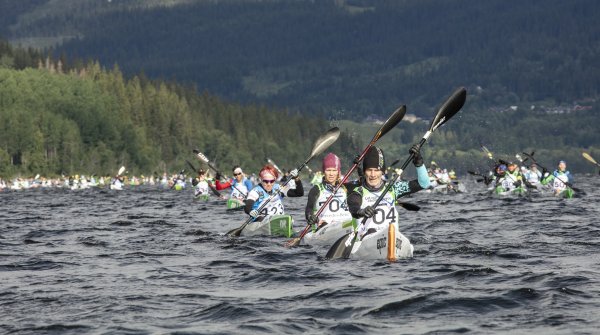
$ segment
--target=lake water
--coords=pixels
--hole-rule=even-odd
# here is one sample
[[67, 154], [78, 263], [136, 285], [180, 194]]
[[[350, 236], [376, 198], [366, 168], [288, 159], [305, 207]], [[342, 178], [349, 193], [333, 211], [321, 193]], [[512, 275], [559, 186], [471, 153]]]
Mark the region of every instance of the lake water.
[[[482, 184], [468, 184], [471, 193], [443, 195], [421, 193], [405, 199], [422, 207], [418, 213], [399, 209], [402, 216], [401, 230], [415, 245], [415, 257], [397, 262], [340, 260], [329, 261], [322, 258], [327, 250], [309, 247], [283, 248], [284, 239], [265, 237], [228, 238], [222, 234], [238, 226], [246, 219], [242, 212], [227, 212], [223, 201], [195, 202], [190, 191], [165, 191], [147, 187], [119, 191], [97, 190], [32, 190], [0, 193], [0, 333], [21, 334], [144, 334], [148, 333], [247, 334], [263, 333], [320, 334], [534, 333], [543, 334], [600, 333], [600, 239], [599, 178], [578, 176], [576, 185], [588, 192], [584, 197], [566, 200], [543, 197], [527, 199], [495, 199], [482, 194]], [[305, 198], [285, 199], [287, 212], [295, 216], [298, 226], [305, 225], [302, 216]]]

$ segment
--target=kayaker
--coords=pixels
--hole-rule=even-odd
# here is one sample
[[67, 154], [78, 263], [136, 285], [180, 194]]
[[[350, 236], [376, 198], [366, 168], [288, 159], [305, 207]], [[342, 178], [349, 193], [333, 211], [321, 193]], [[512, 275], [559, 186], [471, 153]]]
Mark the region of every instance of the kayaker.
[[243, 201], [246, 197], [248, 193], [253, 187], [252, 183], [245, 175], [243, 171], [240, 166], [235, 166], [232, 170], [234, 177], [224, 182], [221, 182], [222, 176], [218, 172], [215, 177], [216, 178], [215, 185], [216, 190], [221, 190], [231, 188], [232, 194], [231, 192], [230, 198], [238, 199]]
[[[294, 169], [289, 173], [295, 183], [295, 188], [286, 189], [282, 189], [280, 185], [277, 181], [279, 175], [276, 169], [271, 165], [267, 164], [260, 170], [259, 175], [260, 183], [251, 190], [246, 197], [244, 211], [252, 217], [259, 221], [267, 215], [284, 215], [284, 208], [282, 200], [285, 197], [302, 197], [304, 193], [302, 182], [298, 176], [298, 170]], [[274, 192], [278, 195], [263, 208], [260, 213], [258, 211], [263, 201], [270, 197]]]
[[566, 161], [562, 160], [558, 163], [557, 169], [551, 174], [546, 172], [541, 182], [543, 186], [552, 183], [552, 187], [555, 193], [558, 194], [567, 189], [567, 187], [571, 187], [573, 180], [571, 173], [567, 170], [567, 166]]
[[203, 197], [207, 198], [210, 196], [209, 191], [212, 191], [216, 195], [220, 197], [220, 195], [212, 184], [208, 178], [205, 170], [199, 168], [197, 177], [192, 180], [192, 184], [194, 187], [194, 195], [196, 198]]
[[537, 165], [538, 164], [532, 163], [529, 168], [527, 172], [524, 176], [526, 180], [534, 186], [539, 184], [541, 180], [542, 176], [542, 172], [538, 170]]
[[507, 166], [507, 170], [505, 176], [513, 185], [514, 187], [506, 190], [511, 190], [515, 188], [521, 187], [523, 184], [523, 177], [517, 164], [513, 162], [509, 162]]
[[413, 163], [416, 168], [417, 175], [417, 179], [409, 181], [397, 181], [376, 208], [371, 207], [386, 186], [386, 182], [382, 180], [383, 171], [385, 171], [385, 160], [383, 151], [375, 146], [371, 147], [364, 157], [363, 164], [364, 177], [360, 186], [350, 192], [347, 199], [349, 211], [353, 217], [358, 218], [366, 217], [367, 219], [364, 225], [359, 225], [358, 230], [358, 235], [361, 240], [366, 235], [388, 227], [388, 223], [398, 225], [398, 214], [395, 205], [397, 199], [408, 194], [414, 193], [429, 187], [429, 177], [422, 158], [419, 145], [414, 145], [408, 152], [414, 155]]
[[341, 166], [341, 160], [334, 153], [329, 153], [324, 158], [322, 164], [322, 170], [323, 176], [321, 181], [312, 187], [308, 194], [308, 200], [305, 209], [305, 215], [307, 223], [311, 225], [314, 231], [323, 226], [332, 223], [344, 223], [352, 220], [352, 216], [348, 210], [347, 201], [348, 188], [351, 183], [340, 186], [335, 195], [327, 206], [317, 218], [315, 214], [331, 195], [335, 188], [342, 181]]

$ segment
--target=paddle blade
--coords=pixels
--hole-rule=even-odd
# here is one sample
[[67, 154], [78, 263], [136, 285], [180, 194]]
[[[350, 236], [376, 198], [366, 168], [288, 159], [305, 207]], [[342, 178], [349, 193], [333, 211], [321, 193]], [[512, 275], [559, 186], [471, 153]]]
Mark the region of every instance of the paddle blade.
[[420, 206], [410, 203], [399, 202], [398, 205], [409, 211], [418, 211], [422, 208]]
[[209, 163], [209, 159], [201, 152], [196, 149], [193, 150], [193, 151], [199, 159], [205, 162], [205, 163]]
[[374, 142], [391, 130], [393, 128], [402, 120], [406, 113], [406, 106], [402, 105], [392, 113], [388, 119], [384, 122], [382, 126], [373, 138], [372, 142]]
[[337, 140], [340, 134], [340, 129], [337, 127], [335, 127], [330, 129], [324, 134], [319, 137], [316, 141], [313, 147], [311, 154], [311, 158], [318, 155], [324, 151], [332, 144]]
[[287, 247], [294, 247], [298, 246], [301, 240], [301, 238], [297, 237], [286, 242], [285, 245]]
[[281, 169], [276, 165], [274, 161], [269, 158], [267, 158], [267, 162], [273, 166], [279, 173], [279, 174], [283, 175], [283, 173]]
[[231, 236], [239, 237], [242, 231], [245, 226], [241, 227], [231, 230], [230, 231], [226, 233], [226, 235]]
[[352, 233], [347, 233], [341, 237], [331, 246], [326, 255], [325, 258], [329, 260], [334, 259], [343, 258], [346, 253], [346, 249], [350, 248], [350, 246], [346, 246], [346, 242], [348, 238]]
[[121, 167], [118, 171], [117, 176], [118, 176], [122, 175], [125, 171], [126, 170], [125, 166], [121, 166]]
[[596, 165], [599, 165], [596, 160], [587, 153], [585, 152], [583, 152], [582, 155], [585, 159]]
[[432, 121], [430, 127], [430, 131], [436, 130], [437, 128], [445, 123], [457, 113], [463, 107], [466, 100], [466, 90], [463, 86], [454, 92], [439, 109], [435, 117]]

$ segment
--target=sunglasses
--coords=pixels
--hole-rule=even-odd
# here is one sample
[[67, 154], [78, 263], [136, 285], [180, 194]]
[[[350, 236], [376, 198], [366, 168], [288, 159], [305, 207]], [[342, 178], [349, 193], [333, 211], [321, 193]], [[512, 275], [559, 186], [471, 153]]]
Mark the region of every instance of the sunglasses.
[[267, 184], [271, 184], [275, 183], [275, 180], [262, 180], [263, 183]]
[[243, 174], [241, 173], [235, 173], [232, 175], [237, 176]]

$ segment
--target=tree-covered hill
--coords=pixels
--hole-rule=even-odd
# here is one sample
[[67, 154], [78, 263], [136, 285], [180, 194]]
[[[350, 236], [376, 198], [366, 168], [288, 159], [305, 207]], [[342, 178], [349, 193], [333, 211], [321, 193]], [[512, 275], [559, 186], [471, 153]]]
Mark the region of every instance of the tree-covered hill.
[[[330, 127], [328, 122], [280, 111], [276, 112], [260, 106], [243, 106], [226, 102], [207, 93], [198, 95], [195, 89], [164, 81], [152, 81], [141, 75], [126, 79], [117, 67], [107, 71], [96, 62], [71, 67], [58, 60], [35, 58], [40, 56], [33, 51], [15, 50], [4, 42], [0, 43], [0, 176], [18, 174], [62, 174], [87, 173], [104, 174], [123, 164], [133, 173], [159, 173], [187, 168], [186, 159], [193, 160], [192, 149], [199, 148], [226, 172], [235, 164], [240, 164], [250, 171], [255, 171], [266, 162], [266, 157], [272, 157], [283, 168], [291, 168], [304, 161], [317, 137]], [[331, 149], [341, 153], [352, 150], [352, 140], [343, 133], [341, 139]]]
[[[303, 112], [321, 113], [329, 116], [342, 113], [345, 118], [361, 119], [370, 114], [383, 115], [401, 102], [409, 104], [418, 115], [427, 116], [439, 97], [458, 85], [467, 86], [482, 107], [544, 101], [549, 104], [570, 103], [575, 100], [598, 97], [600, 82], [600, 27], [596, 13], [600, 12], [600, 2], [592, 0], [477, 1], [455, 0], [442, 1], [352, 0], [297, 1], [293, 0], [250, 1], [246, 0], [211, 1], [170, 1], [168, 6], [141, 6], [138, 0], [104, 1], [27, 0], [13, 3], [23, 3], [21, 11], [6, 11], [18, 14], [2, 33], [15, 40], [46, 36], [68, 40], [57, 52], [64, 51], [73, 57], [99, 59], [103, 65], [118, 63], [124, 73], [132, 76], [142, 71], [152, 78], [166, 78], [196, 84], [200, 91], [207, 90], [230, 100], [289, 107]], [[35, 16], [44, 7], [47, 16]], [[69, 6], [57, 6], [62, 2], [69, 2]]]

